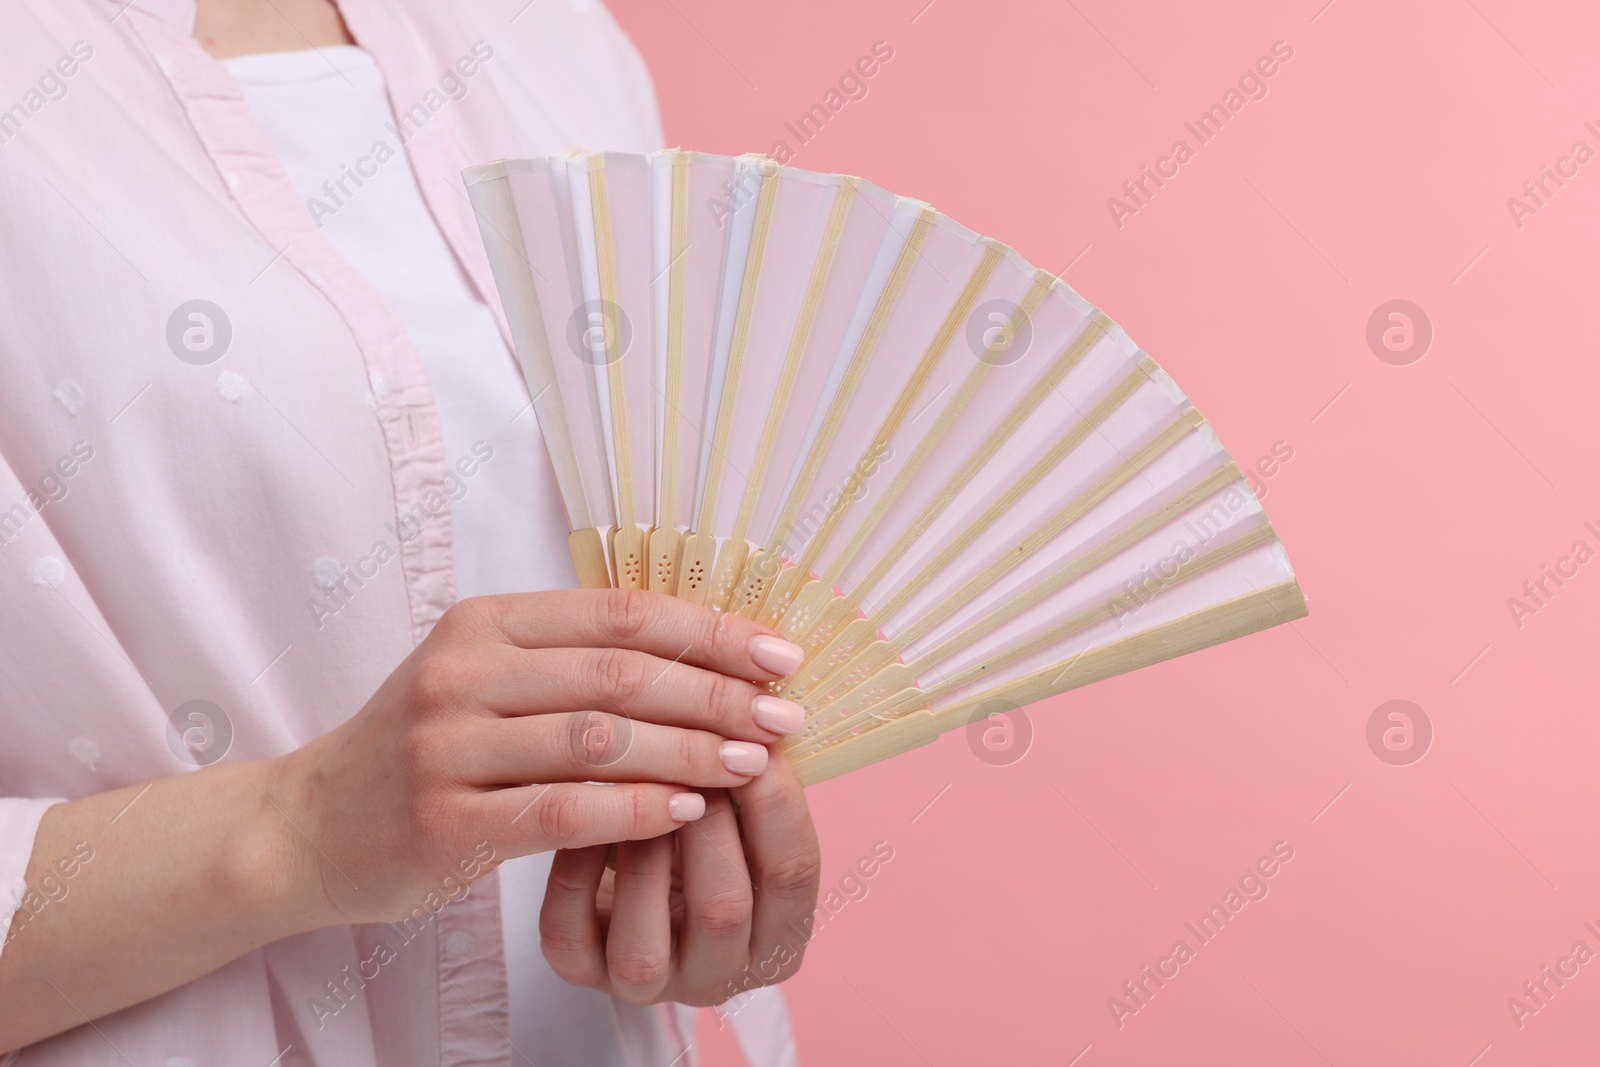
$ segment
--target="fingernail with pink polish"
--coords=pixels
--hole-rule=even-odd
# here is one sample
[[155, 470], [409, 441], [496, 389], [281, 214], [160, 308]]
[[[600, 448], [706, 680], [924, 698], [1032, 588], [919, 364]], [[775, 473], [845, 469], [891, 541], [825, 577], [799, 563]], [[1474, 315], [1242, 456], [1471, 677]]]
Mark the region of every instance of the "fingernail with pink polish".
[[759, 635], [752, 638], [749, 645], [751, 659], [760, 668], [778, 675], [787, 677], [799, 669], [803, 662], [804, 651], [800, 646], [774, 636]]
[[801, 705], [794, 702], [770, 695], [760, 695], [753, 700], [753, 717], [756, 724], [762, 728], [771, 732], [786, 735], [797, 733], [802, 728], [804, 720], [804, 711]]
[[673, 793], [669, 799], [669, 814], [672, 819], [679, 822], [687, 822], [697, 820], [705, 814], [706, 802], [702, 795], [692, 792]]
[[720, 755], [725, 768], [732, 773], [743, 775], [757, 775], [766, 768], [768, 761], [768, 751], [763, 745], [734, 741], [723, 741], [720, 747]]

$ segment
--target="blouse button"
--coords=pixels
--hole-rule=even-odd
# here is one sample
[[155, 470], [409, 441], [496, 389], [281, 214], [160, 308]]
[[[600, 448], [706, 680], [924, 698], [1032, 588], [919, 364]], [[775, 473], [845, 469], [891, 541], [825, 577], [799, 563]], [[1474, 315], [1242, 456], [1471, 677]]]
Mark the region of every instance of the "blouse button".
[[32, 573], [33, 583], [57, 589], [65, 579], [65, 565], [61, 559], [51, 556], [45, 556], [38, 559], [34, 562]]
[[312, 571], [313, 581], [323, 588], [330, 591], [337, 587], [343, 575], [343, 569], [340, 562], [330, 557], [321, 557], [315, 561]]
[[80, 736], [72, 739], [68, 746], [69, 754], [83, 764], [92, 772], [97, 771], [97, 764], [100, 758], [100, 752], [96, 743], [85, 737]]
[[52, 395], [70, 415], [76, 416], [83, 410], [85, 395], [81, 386], [74, 379], [67, 378], [62, 380]]
[[445, 950], [448, 956], [455, 958], [461, 958], [470, 953], [475, 947], [475, 939], [471, 933], [464, 931], [453, 931], [445, 938]]
[[217, 388], [219, 393], [224, 400], [234, 403], [239, 403], [247, 393], [249, 386], [247, 381], [243, 376], [231, 371], [225, 371], [217, 377]]

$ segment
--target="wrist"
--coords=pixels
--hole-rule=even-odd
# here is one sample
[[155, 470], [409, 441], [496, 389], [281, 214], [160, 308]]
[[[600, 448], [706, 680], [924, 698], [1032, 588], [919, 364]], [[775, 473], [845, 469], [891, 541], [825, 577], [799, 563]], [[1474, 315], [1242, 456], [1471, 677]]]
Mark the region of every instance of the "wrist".
[[222, 849], [225, 889], [259, 925], [258, 940], [265, 942], [349, 921], [329, 901], [321, 875], [322, 861], [307, 834], [312, 832], [304, 799], [307, 794], [295, 752], [287, 756], [231, 765], [237, 779], [231, 786], [243, 813], [243, 832], [229, 835]]

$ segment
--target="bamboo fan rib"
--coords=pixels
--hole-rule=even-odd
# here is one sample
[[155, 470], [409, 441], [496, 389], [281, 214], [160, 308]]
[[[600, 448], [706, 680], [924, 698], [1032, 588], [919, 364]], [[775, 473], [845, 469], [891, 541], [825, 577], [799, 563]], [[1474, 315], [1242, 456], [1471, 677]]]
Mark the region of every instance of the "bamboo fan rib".
[[[712, 576], [708, 582], [697, 584], [690, 595], [699, 603], [713, 596], [722, 608], [731, 594], [732, 575], [741, 571], [748, 549], [741, 530], [724, 540], [719, 552], [714, 522], [720, 486], [727, 463], [727, 453], [751, 327], [751, 319], [769, 233], [778, 185], [778, 165], [762, 160], [760, 184], [746, 258], [736, 298], [732, 301], [734, 312], [712, 434], [706, 452], [706, 471], [695, 534], [686, 544], [685, 557], [696, 569]], [[722, 585], [729, 586], [725, 594], [717, 596]]]
[[992, 714], [1297, 618], [1306, 610], [1285, 551], [1231, 458], [1177, 386], [1118, 326], [1052, 275], [924, 205], [854, 178], [793, 170], [759, 156], [722, 157], [673, 150], [648, 156], [580, 153], [472, 167], [465, 177], [572, 529], [571, 550], [583, 585], [647, 588], [761, 621], [806, 650], [803, 666], [773, 689], [806, 708], [805, 726], [781, 746], [808, 785], [874, 763]]
[[655, 374], [657, 447], [659, 458], [656, 509], [657, 524], [649, 539], [649, 588], [669, 595], [676, 594], [682, 536], [676, 527], [676, 485], [680, 421], [676, 416], [682, 384], [683, 318], [687, 268], [689, 192], [687, 177], [689, 157], [683, 152], [671, 152], [652, 160], [653, 251], [652, 270], [653, 320], [662, 327], [656, 333], [658, 349]]

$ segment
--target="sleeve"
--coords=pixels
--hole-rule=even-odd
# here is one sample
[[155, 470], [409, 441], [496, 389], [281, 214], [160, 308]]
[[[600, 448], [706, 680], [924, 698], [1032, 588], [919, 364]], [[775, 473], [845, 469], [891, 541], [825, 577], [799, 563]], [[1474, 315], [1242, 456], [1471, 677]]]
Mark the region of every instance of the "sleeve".
[[[101, 751], [92, 741], [75, 739], [77, 723], [97, 716], [103, 707], [138, 707], [133, 694], [140, 678], [124, 654], [107, 650], [107, 625], [89, 598], [51, 521], [56, 512], [42, 513], [15, 472], [16, 436], [27, 423], [13, 407], [39, 388], [28, 382], [13, 357], [0, 381], [0, 510], [0, 728], [0, 948], [25, 933], [27, 921], [68, 893], [72, 854], [44, 856], [32, 882], [26, 881], [41, 819], [50, 807], [94, 790], [74, 788], [74, 779], [99, 782], [102, 789], [125, 783], [111, 779], [110, 759], [100, 780], [85, 765], [83, 755]], [[107, 753], [125, 751], [124, 734], [98, 729], [92, 733]], [[29, 350], [10, 330], [0, 331], [0, 357]]]
[[13, 938], [23, 932], [30, 917], [44, 908], [53, 897], [48, 887], [29, 885], [25, 880], [41, 819], [47, 810], [63, 800], [44, 799], [0, 798], [0, 929], [5, 931], [4, 941], [0, 943], [0, 955]]

